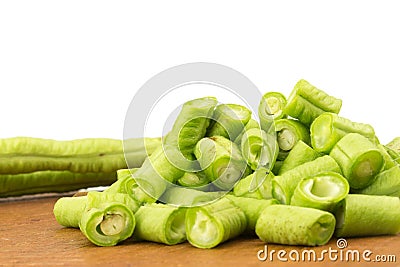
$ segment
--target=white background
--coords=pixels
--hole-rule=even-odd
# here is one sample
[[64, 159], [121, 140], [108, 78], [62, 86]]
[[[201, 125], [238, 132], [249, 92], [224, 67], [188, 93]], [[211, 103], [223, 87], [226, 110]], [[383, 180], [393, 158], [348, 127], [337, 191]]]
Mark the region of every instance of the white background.
[[198, 61], [219, 63], [236, 69], [252, 80], [262, 92], [277, 90], [288, 95], [296, 82], [302, 77], [332, 95], [344, 100], [341, 115], [353, 120], [372, 124], [383, 144], [400, 135], [399, 105], [400, 43], [400, 20], [398, 1], [165, 1], [97, 1], [0, 1], [0, 137], [29, 136], [57, 139], [71, 139], [89, 137], [122, 138], [125, 113], [136, 90], [154, 75], [170, 67], [185, 63]]

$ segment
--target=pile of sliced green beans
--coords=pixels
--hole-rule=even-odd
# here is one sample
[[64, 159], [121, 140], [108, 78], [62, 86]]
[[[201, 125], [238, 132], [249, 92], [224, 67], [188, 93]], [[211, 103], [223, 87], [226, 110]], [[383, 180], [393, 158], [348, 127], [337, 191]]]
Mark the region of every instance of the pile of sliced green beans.
[[[339, 116], [342, 101], [317, 88], [304, 80], [300, 80], [288, 98], [278, 92], [268, 92], [261, 98], [258, 113], [260, 118], [259, 122], [253, 118], [250, 109], [236, 104], [219, 104], [214, 97], [198, 98], [185, 103], [171, 130], [150, 156], [145, 159], [143, 164], [134, 169], [122, 169], [117, 172], [117, 181], [103, 192], [91, 192], [86, 196], [60, 198], [54, 206], [54, 215], [62, 226], [79, 228], [90, 241], [99, 246], [111, 246], [130, 238], [134, 241], [148, 241], [172, 245], [178, 244], [186, 241], [197, 248], [213, 248], [240, 235], [257, 236], [264, 242], [291, 245], [313, 246], [324, 245], [334, 236], [339, 237], [368, 236], [394, 234], [400, 233], [400, 137], [386, 145], [380, 144], [371, 125], [355, 122]], [[99, 170], [97, 166], [83, 166], [78, 163], [73, 170]], [[15, 163], [10, 161], [3, 170], [11, 170]], [[23, 151], [13, 147], [19, 154]]]

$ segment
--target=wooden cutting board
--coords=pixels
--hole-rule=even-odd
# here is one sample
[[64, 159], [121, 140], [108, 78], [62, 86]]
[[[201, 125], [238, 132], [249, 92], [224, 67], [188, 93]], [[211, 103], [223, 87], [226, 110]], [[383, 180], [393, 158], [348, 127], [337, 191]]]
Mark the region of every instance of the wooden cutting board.
[[[53, 216], [52, 210], [57, 197], [1, 202], [0, 205], [0, 266], [122, 266], [203, 266], [207, 267], [218, 266], [283, 266], [287, 265], [298, 266], [400, 266], [400, 235], [368, 238], [357, 238], [347, 239], [347, 247], [340, 249], [337, 245], [337, 240], [333, 239], [325, 246], [314, 248], [306, 247], [284, 246], [268, 244], [268, 246], [256, 237], [252, 238], [239, 238], [225, 243], [213, 249], [198, 249], [187, 243], [173, 246], [169, 246], [148, 242], [135, 242], [130, 239], [115, 247], [97, 247], [89, 242], [78, 229], [68, 229], [58, 225]], [[392, 261], [395, 256], [396, 262], [379, 263], [375, 261], [377, 255]], [[257, 254], [262, 258], [265, 257], [265, 247], [269, 255], [274, 249], [272, 261], [270, 257], [263, 261], [259, 260]], [[369, 262], [363, 259], [361, 254], [370, 249], [371, 253], [365, 252]], [[281, 254], [281, 261], [276, 257], [279, 250]], [[358, 252], [360, 256], [360, 262], [356, 260]], [[294, 261], [298, 255], [300, 261]], [[325, 260], [320, 261], [322, 254]], [[302, 254], [306, 260], [301, 260]], [[314, 252], [317, 260], [313, 259]], [[331, 249], [331, 258], [328, 256]], [[356, 256], [354, 262], [352, 255]]]

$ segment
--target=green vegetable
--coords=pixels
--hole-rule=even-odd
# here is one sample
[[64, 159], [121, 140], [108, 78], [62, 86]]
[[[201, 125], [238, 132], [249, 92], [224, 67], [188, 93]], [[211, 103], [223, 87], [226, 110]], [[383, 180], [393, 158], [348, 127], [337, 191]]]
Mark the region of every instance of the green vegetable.
[[348, 133], [356, 133], [360, 134], [373, 141], [375, 140], [375, 132], [371, 125], [361, 123], [353, 122], [345, 118], [341, 117], [334, 113], [323, 113], [315, 119], [311, 125], [310, 129], [311, 135], [311, 143], [313, 148], [317, 151], [323, 153], [329, 153], [337, 142]]
[[113, 246], [130, 237], [134, 231], [135, 225], [135, 218], [132, 211], [123, 204], [116, 202], [111, 202], [109, 203], [104, 203], [97, 208], [93, 208], [83, 213], [79, 227], [83, 234], [94, 244], [98, 246]]
[[313, 176], [321, 172], [327, 171], [331, 171], [341, 173], [340, 167], [332, 157], [325, 155], [314, 160], [303, 164], [296, 167], [290, 170], [279, 176], [276, 176], [272, 181], [272, 193], [273, 197], [279, 200], [283, 204], [289, 204], [295, 189], [300, 181], [304, 178]]
[[169, 152], [163, 152], [170, 148], [170, 146], [164, 146], [164, 148], [160, 146], [154, 153], [147, 158], [141, 167], [137, 169], [133, 176], [137, 186], [134, 188], [137, 200], [142, 203], [152, 203], [156, 201], [164, 192], [167, 186], [167, 182], [174, 183], [182, 176], [185, 172], [171, 164], [166, 155]]
[[238, 180], [240, 180], [243, 176], [247, 174], [247, 165], [241, 154], [240, 150], [236, 144], [221, 136], [202, 138], [196, 145], [194, 153], [200, 163], [200, 165], [209, 179], [218, 187], [223, 190], [230, 190]]
[[216, 202], [204, 206], [189, 208], [186, 215], [186, 232], [189, 243], [198, 248], [212, 248], [228, 240], [240, 235], [246, 228], [247, 224], [246, 217], [243, 211], [226, 198], [222, 198]]
[[66, 192], [88, 187], [101, 186], [106, 186], [112, 184], [116, 179], [116, 172], [106, 173], [76, 173], [68, 171], [52, 171], [49, 170], [45, 171], [38, 171], [30, 173], [12, 174], [0, 174], [0, 197], [18, 196], [32, 194], [54, 192]]
[[235, 185], [233, 189], [233, 193], [235, 196], [259, 199], [268, 199], [272, 198], [272, 180], [274, 176], [272, 172], [265, 168], [259, 168], [254, 172], [246, 177], [242, 179]]
[[193, 187], [197, 189], [206, 188], [210, 181], [206, 175], [203, 171], [199, 171], [201, 172], [186, 172], [182, 177], [177, 180], [177, 184], [182, 186], [189, 187]]
[[245, 126], [241, 133], [237, 136], [234, 142], [238, 145], [239, 145], [240, 147], [242, 138], [246, 131], [255, 128], [260, 129], [260, 127], [259, 123], [255, 120], [251, 118]]
[[131, 157], [136, 160], [131, 164], [139, 167], [147, 156], [146, 149], [150, 154], [161, 143], [159, 138], [146, 139], [146, 148], [144, 147], [142, 138], [126, 140], [130, 145], [130, 150], [123, 150], [123, 142], [120, 140], [101, 138], [81, 139], [68, 141], [59, 141], [47, 139], [24, 137], [17, 137], [13, 138], [0, 139], [0, 174], [17, 174], [51, 170], [56, 171], [70, 171], [76, 173], [111, 173], [119, 169], [126, 168], [125, 153], [127, 157]]
[[233, 104], [220, 104], [215, 109], [213, 118], [214, 122], [210, 126], [207, 132], [207, 136], [211, 137], [214, 136], [222, 136], [233, 141], [237, 138], [243, 130], [245, 126], [251, 118], [251, 111], [245, 107], [241, 105]]
[[400, 137], [397, 137], [395, 138], [385, 146], [389, 148], [391, 148], [389, 149], [396, 151], [394, 152], [400, 153]]
[[336, 227], [335, 236], [340, 237], [369, 236], [396, 234], [400, 232], [400, 200], [398, 197], [384, 196], [377, 196], [365, 195], [351, 194], [347, 196], [340, 209], [338, 209], [335, 215], [337, 219], [337, 223]]
[[284, 160], [276, 160], [276, 161], [273, 166], [272, 171], [273, 174], [278, 175], [283, 164]]
[[293, 194], [290, 204], [294, 206], [299, 206], [313, 208], [333, 212], [339, 203], [346, 197], [349, 192], [350, 187], [346, 179], [340, 174], [333, 172], [323, 172], [317, 174], [314, 176], [303, 179], [297, 186]]
[[283, 160], [286, 158], [291, 149], [295, 146], [297, 142], [301, 140], [308, 144], [310, 143], [310, 137], [308, 128], [298, 121], [291, 119], [281, 119], [275, 121], [275, 130], [277, 133], [277, 139], [280, 150], [278, 157], [278, 159]]
[[247, 225], [246, 232], [251, 233], [255, 233], [255, 229], [256, 223], [262, 211], [267, 207], [276, 204], [280, 203], [275, 199], [258, 199], [243, 197], [237, 197], [229, 194], [225, 196], [234, 203], [233, 204], [240, 208], [246, 216], [247, 221]]
[[186, 240], [185, 219], [186, 209], [174, 207], [168, 205], [152, 203], [142, 206], [135, 215], [136, 219], [136, 225], [134, 235], [137, 239], [150, 241], [172, 245], [184, 242]]
[[268, 92], [263, 95], [260, 101], [258, 109], [258, 113], [260, 120], [261, 127], [264, 131], [268, 132], [271, 126], [273, 121], [276, 120], [281, 119], [285, 117], [283, 110], [286, 104], [286, 97], [282, 94], [278, 92]]
[[288, 99], [287, 104], [284, 109], [284, 112], [294, 118], [296, 118], [306, 126], [310, 126], [313, 121], [320, 115], [325, 112], [339, 113], [342, 105], [342, 101], [341, 100], [329, 95], [323, 91], [315, 87], [305, 80], [301, 79], [303, 80], [298, 81]]
[[53, 211], [56, 221], [61, 225], [66, 227], [79, 228], [79, 223], [81, 219], [83, 213], [84, 213], [87, 201], [87, 196], [80, 196], [78, 197], [63, 197], [57, 200], [54, 206]]
[[292, 149], [289, 153], [284, 161], [283, 161], [281, 166], [279, 170], [279, 175], [281, 175], [286, 172], [294, 168], [307, 162], [312, 161], [321, 156], [321, 155], [301, 140], [299, 140]]
[[[195, 163], [190, 161], [194, 160], [193, 149], [198, 141], [205, 136], [208, 127], [210, 123], [210, 120], [213, 115], [214, 109], [217, 104], [216, 98], [212, 97], [203, 97], [205, 98], [200, 98], [189, 101], [183, 104], [182, 108], [177, 118], [174, 123], [172, 130], [167, 135], [163, 141], [165, 145], [169, 146], [169, 149], [164, 151], [167, 153], [167, 157], [172, 164], [180, 169], [187, 170], [187, 168], [195, 168]], [[181, 153], [184, 158], [181, 158]]]
[[176, 187], [172, 187], [167, 189], [160, 199], [160, 201], [170, 205], [179, 206], [189, 207], [201, 205], [205, 203], [213, 202], [221, 197], [227, 193], [222, 191], [210, 192], [205, 192], [193, 189], [188, 188]]
[[256, 233], [261, 240], [268, 243], [274, 243], [288, 245], [298, 245], [309, 246], [324, 245], [329, 241], [333, 234], [335, 229], [335, 217], [330, 213], [316, 209], [283, 205], [270, 205], [263, 210], [256, 224]]
[[384, 159], [379, 149], [370, 141], [365, 137], [356, 133], [350, 133], [345, 136], [335, 145], [331, 151], [330, 156], [336, 160], [340, 167], [344, 176], [348, 179], [351, 188], [356, 189], [361, 189], [366, 187], [372, 183], [375, 177], [384, 167]]
[[242, 155], [252, 170], [256, 170], [256, 169], [261, 167], [269, 169], [273, 166], [274, 162], [275, 162], [279, 152], [279, 147], [277, 142], [275, 136], [268, 134], [264, 131], [258, 128], [253, 128], [246, 131], [242, 137], [241, 146]]
[[399, 166], [395, 166], [391, 168], [383, 171], [376, 176], [376, 178], [372, 184], [365, 188], [360, 190], [354, 190], [353, 189], [354, 193], [370, 195], [382, 195], [395, 196], [400, 197], [400, 170]]

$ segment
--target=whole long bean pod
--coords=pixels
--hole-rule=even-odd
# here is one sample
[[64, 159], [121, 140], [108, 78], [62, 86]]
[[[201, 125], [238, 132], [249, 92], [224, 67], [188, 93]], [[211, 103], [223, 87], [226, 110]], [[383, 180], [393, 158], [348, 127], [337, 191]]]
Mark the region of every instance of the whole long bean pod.
[[231, 202], [228, 198], [223, 198], [213, 203], [203, 206], [190, 208], [187, 210], [186, 219], [186, 232], [189, 243], [198, 248], [212, 248], [230, 239], [240, 235], [246, 229], [247, 223], [246, 216], [242, 210]]
[[223, 190], [230, 190], [236, 182], [246, 175], [247, 171], [247, 165], [241, 154], [240, 150], [236, 144], [221, 136], [213, 136], [215, 137], [204, 138], [197, 143], [194, 153], [208, 178], [212, 180], [215, 185]]
[[246, 232], [251, 233], [255, 233], [255, 226], [258, 219], [262, 211], [267, 207], [276, 204], [280, 203], [275, 199], [259, 199], [243, 197], [238, 197], [228, 194], [226, 198], [230, 199], [233, 203], [243, 211], [246, 216], [247, 221], [247, 225]]
[[292, 149], [289, 153], [286, 158], [283, 162], [279, 170], [279, 175], [281, 175], [286, 172], [294, 168], [307, 162], [312, 161], [321, 156], [321, 154], [317, 152], [301, 140], [299, 140]]
[[251, 111], [247, 108], [241, 105], [235, 104], [219, 104], [215, 109], [213, 117], [214, 121], [210, 126], [207, 132], [207, 136], [222, 136], [233, 141], [237, 138], [237, 136], [241, 133], [245, 126], [251, 118]]
[[196, 206], [200, 205], [204, 205], [204, 203], [209, 203], [215, 201], [227, 193], [222, 191], [210, 192], [206, 192], [188, 188], [178, 187], [172, 187], [167, 189], [160, 199], [160, 201], [170, 205], [188, 207]]
[[334, 172], [323, 172], [311, 177], [301, 180], [294, 192], [290, 204], [294, 206], [299, 206], [313, 208], [333, 212], [337, 206], [347, 195], [350, 189], [348, 182], [342, 175]]
[[185, 221], [186, 210], [183, 208], [179, 208], [167, 205], [154, 203], [142, 206], [135, 215], [136, 221], [136, 225], [134, 233], [134, 237], [140, 240], [145, 240], [169, 245], [173, 245], [184, 242], [186, 240]]
[[283, 204], [289, 204], [292, 197], [294, 191], [298, 184], [303, 178], [312, 176], [325, 171], [331, 171], [341, 173], [340, 167], [332, 157], [325, 155], [314, 160], [303, 164], [296, 167], [290, 170], [279, 176], [276, 176], [272, 181], [272, 193], [273, 197], [279, 200]]
[[53, 171], [48, 170], [44, 171], [38, 171], [30, 173], [12, 174], [0, 174], [0, 197], [18, 196], [32, 194], [57, 192], [66, 192], [89, 187], [100, 186], [107, 186], [113, 183], [116, 179], [116, 172], [106, 173], [76, 173], [68, 171]]
[[142, 138], [125, 140], [129, 144], [129, 150], [123, 150], [123, 141], [112, 139], [100, 138], [80, 139], [68, 141], [61, 141], [46, 139], [23, 137], [17, 137], [13, 138], [0, 139], [0, 174], [7, 174], [31, 173], [31, 172], [47, 170], [68, 171], [80, 173], [95, 172], [109, 173], [126, 167], [125, 155], [133, 159], [131, 165], [138, 167], [143, 163], [148, 153], [152, 153], [161, 143], [160, 138], [146, 138], [145, 143]]
[[362, 135], [374, 142], [375, 140], [375, 132], [372, 126], [368, 124], [359, 123], [351, 121], [345, 118], [341, 117], [334, 113], [327, 112], [322, 114], [315, 119], [312, 123], [310, 128], [311, 136], [311, 142], [312, 146], [315, 150], [319, 152], [328, 154], [336, 143], [344, 136], [349, 133], [357, 133]]
[[357, 194], [349, 194], [346, 198], [342, 205], [335, 214], [337, 221], [335, 236], [340, 237], [369, 236], [396, 234], [400, 232], [400, 201], [399, 197], [383, 196], [361, 195]]
[[265, 131], [268, 132], [273, 123], [274, 120], [282, 119], [286, 116], [283, 111], [287, 101], [285, 96], [279, 92], [268, 92], [263, 95], [260, 101], [258, 108], [258, 116], [259, 114], [261, 128]]
[[310, 208], [282, 205], [270, 205], [263, 210], [256, 224], [256, 233], [261, 240], [268, 243], [274, 243], [288, 245], [294, 245], [313, 246], [322, 245], [327, 244], [334, 232], [335, 228], [335, 218], [332, 214], [328, 212]]
[[279, 151], [279, 147], [276, 139], [274, 135], [268, 134], [264, 131], [258, 128], [253, 128], [246, 131], [242, 137], [241, 146], [242, 155], [252, 170], [256, 170], [256, 169], [261, 167], [269, 169], [273, 166], [277, 158]]
[[[204, 97], [185, 102], [172, 128], [163, 141], [165, 145], [169, 145], [177, 151], [172, 150], [166, 151], [172, 153], [168, 156], [169, 160], [173, 162], [175, 166], [185, 169], [186, 168], [185, 159], [190, 160], [194, 160], [193, 151], [195, 146], [198, 141], [205, 136], [208, 127], [215, 108], [217, 104], [217, 101], [215, 97]], [[184, 155], [184, 159], [179, 158], [180, 155]]]
[[351, 188], [358, 189], [365, 188], [373, 182], [375, 177], [384, 167], [384, 159], [378, 148], [370, 141], [365, 137], [356, 133], [350, 133], [340, 139], [330, 152], [330, 156], [334, 158], [339, 165], [344, 176], [349, 182]]
[[246, 177], [242, 179], [235, 185], [233, 189], [233, 193], [235, 196], [259, 199], [272, 199], [272, 179], [274, 178], [274, 174], [265, 168], [259, 168], [254, 172]]
[[284, 112], [292, 117], [296, 118], [306, 126], [310, 126], [314, 119], [315, 119], [320, 115], [325, 112], [339, 113], [342, 105], [342, 101], [341, 100], [329, 95], [323, 91], [315, 87], [305, 80], [301, 79], [296, 84], [292, 92], [289, 97], [286, 105], [284, 109]]
[[278, 157], [278, 159], [283, 160], [286, 158], [291, 149], [295, 146], [297, 142], [301, 140], [307, 144], [310, 144], [310, 138], [309, 129], [298, 121], [291, 119], [281, 119], [275, 121], [275, 130], [277, 133], [277, 139], [280, 150]]
[[399, 166], [395, 166], [391, 168], [383, 171], [379, 173], [373, 183], [367, 187], [360, 190], [352, 190], [353, 192], [358, 194], [375, 195], [380, 195], [395, 196], [400, 197], [400, 170]]

